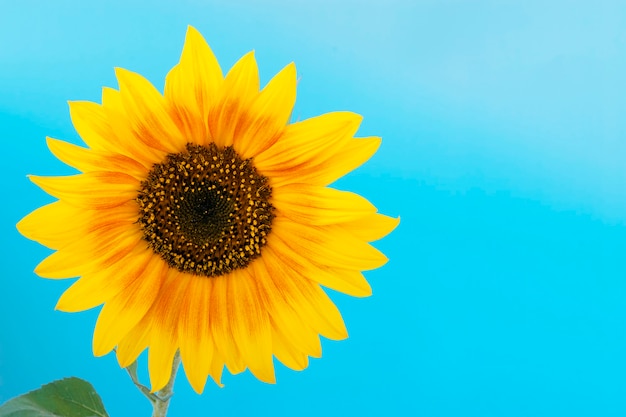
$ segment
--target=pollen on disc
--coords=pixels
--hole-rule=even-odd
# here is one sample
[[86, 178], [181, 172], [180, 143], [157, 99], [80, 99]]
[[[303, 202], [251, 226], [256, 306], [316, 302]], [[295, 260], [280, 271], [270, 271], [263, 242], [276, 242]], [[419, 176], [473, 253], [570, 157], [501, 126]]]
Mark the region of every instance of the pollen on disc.
[[218, 148], [214, 143], [207, 146], [188, 144], [184, 152], [168, 155], [163, 162], [154, 165], [143, 183], [136, 199], [139, 206], [138, 220], [143, 232], [143, 237], [154, 251], [172, 267], [182, 271], [210, 277], [225, 274], [235, 269], [247, 267], [251, 260], [259, 256], [269, 234], [274, 216], [271, 201], [271, 190], [267, 178], [257, 172], [251, 159], [242, 159], [232, 147]]

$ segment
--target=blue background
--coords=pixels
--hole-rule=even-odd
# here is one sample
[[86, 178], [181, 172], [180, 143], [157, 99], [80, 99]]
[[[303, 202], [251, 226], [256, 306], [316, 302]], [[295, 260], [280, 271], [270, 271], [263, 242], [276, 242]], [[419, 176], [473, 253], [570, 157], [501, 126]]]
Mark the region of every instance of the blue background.
[[248, 374], [223, 376], [223, 390], [209, 382], [202, 397], [195, 394], [181, 373], [169, 416], [304, 415], [537, 416], [621, 416], [626, 414], [626, 91], [626, 3], [619, 1], [454, 1], [450, 0], [384, 1], [132, 1], [25, 0], [3, 3], [0, 18], [0, 112], [3, 202], [0, 230], [3, 267], [0, 300], [0, 402], [58, 378], [75, 375], [93, 382], [112, 416], [149, 416], [150, 407], [111, 356], [93, 358], [90, 341], [98, 309], [76, 315], [52, 311], [57, 299], [70, 282], [42, 280], [30, 271], [49, 251], [17, 234], [14, 223], [33, 209], [52, 200], [25, 179], [28, 173], [55, 175], [72, 172], [49, 154], [44, 139], [46, 135], [79, 142], [69, 118], [66, 100], [100, 100], [101, 85], [116, 86], [113, 69], [116, 65], [142, 73], [162, 89], [164, 76], [179, 58], [187, 23], [199, 28], [226, 70], [245, 52], [255, 48], [263, 83], [293, 59], [301, 77], [294, 116], [301, 119], [333, 110], [351, 110], [365, 115], [360, 134], [383, 136], [383, 147], [369, 163], [340, 181], [338, 186], [364, 194], [384, 213], [403, 217], [399, 229], [377, 244], [391, 259], [385, 267], [367, 274], [375, 292], [371, 298], [357, 299], [332, 293], [347, 323], [351, 338], [342, 342], [323, 341], [324, 356], [299, 373], [277, 364], [277, 385], [265, 385]]

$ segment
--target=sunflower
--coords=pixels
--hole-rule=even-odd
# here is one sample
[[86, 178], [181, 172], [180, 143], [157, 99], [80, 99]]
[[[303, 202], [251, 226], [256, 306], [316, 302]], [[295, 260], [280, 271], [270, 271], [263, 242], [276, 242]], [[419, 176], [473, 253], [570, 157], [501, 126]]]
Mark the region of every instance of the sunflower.
[[70, 313], [102, 306], [93, 335], [93, 352], [98, 357], [115, 349], [119, 365], [126, 368], [148, 347], [148, 368], [153, 392], [165, 387], [171, 375], [173, 357], [179, 351], [187, 378], [196, 392], [202, 393], [209, 374], [219, 385], [224, 365], [233, 375], [247, 369], [260, 380], [275, 383], [273, 356], [288, 367], [300, 371], [308, 366], [308, 357], [321, 357], [320, 335], [336, 341], [348, 337], [342, 317], [321, 286], [358, 297], [371, 295], [371, 290], [361, 271], [381, 267], [388, 259], [368, 243], [393, 231], [399, 220], [377, 213], [377, 209], [361, 196], [327, 186], [366, 161], [381, 145], [378, 137], [354, 138], [362, 117], [351, 112], [334, 112], [289, 124], [296, 95], [296, 71], [293, 62], [280, 71], [261, 91], [254, 53], [245, 54], [224, 77], [217, 60], [202, 36], [189, 26], [179, 63], [166, 75], [164, 95], [139, 74], [116, 68], [119, 90], [103, 87], [102, 104], [84, 101], [70, 102], [71, 120], [87, 148], [47, 137], [48, 147], [57, 158], [81, 172], [75, 175], [53, 177], [31, 176], [31, 180], [58, 201], [35, 210], [17, 224], [20, 233], [56, 251], [35, 267], [36, 274], [51, 279], [79, 278], [61, 295], [56, 308]]

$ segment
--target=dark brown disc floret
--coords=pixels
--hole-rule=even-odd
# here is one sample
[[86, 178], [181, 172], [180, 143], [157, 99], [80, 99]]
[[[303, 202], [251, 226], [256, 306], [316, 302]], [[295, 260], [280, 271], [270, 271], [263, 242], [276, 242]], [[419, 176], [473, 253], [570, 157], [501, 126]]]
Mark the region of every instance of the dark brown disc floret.
[[140, 208], [139, 221], [143, 234], [151, 249], [171, 266], [181, 271], [211, 277], [225, 274], [235, 269], [244, 267], [261, 254], [261, 250], [271, 229], [274, 208], [271, 203], [271, 190], [266, 177], [258, 173], [251, 159], [242, 159], [232, 147], [219, 148], [214, 144], [203, 146], [188, 144], [184, 152], [168, 155], [163, 162], [154, 165], [146, 180], [142, 182], [137, 199]]

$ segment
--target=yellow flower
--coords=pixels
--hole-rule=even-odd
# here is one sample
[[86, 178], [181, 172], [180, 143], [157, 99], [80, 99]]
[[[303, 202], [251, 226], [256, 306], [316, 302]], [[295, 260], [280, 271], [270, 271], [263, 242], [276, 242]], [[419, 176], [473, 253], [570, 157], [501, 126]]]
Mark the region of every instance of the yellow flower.
[[94, 330], [93, 351], [98, 357], [116, 348], [119, 365], [128, 367], [146, 347], [152, 390], [159, 390], [169, 381], [174, 354], [179, 350], [187, 377], [196, 392], [201, 393], [209, 374], [219, 385], [224, 364], [233, 375], [247, 369], [262, 381], [275, 382], [272, 355], [290, 368], [300, 370], [308, 366], [308, 356], [321, 357], [320, 335], [337, 340], [348, 337], [341, 315], [320, 285], [354, 296], [368, 296], [372, 292], [361, 272], [382, 266], [387, 258], [368, 243], [387, 235], [399, 221], [380, 214], [370, 202], [355, 194], [327, 187], [330, 183], [364, 163], [379, 147], [380, 137], [354, 138], [362, 117], [348, 112], [336, 112], [288, 124], [296, 96], [296, 66], [288, 64], [261, 91], [254, 53], [244, 55], [224, 77], [212, 51], [198, 32], [189, 27], [180, 61], [167, 75], [163, 96], [142, 75], [116, 68], [119, 90], [103, 87], [102, 103], [70, 102], [71, 118], [87, 149], [48, 137], [47, 143], [54, 156], [79, 170], [81, 174], [57, 177], [30, 176], [32, 181], [59, 200], [34, 211], [17, 224], [20, 233], [56, 251], [35, 269], [40, 276], [53, 279], [80, 277], [58, 300], [57, 310], [79, 312], [103, 304]]

